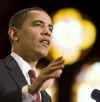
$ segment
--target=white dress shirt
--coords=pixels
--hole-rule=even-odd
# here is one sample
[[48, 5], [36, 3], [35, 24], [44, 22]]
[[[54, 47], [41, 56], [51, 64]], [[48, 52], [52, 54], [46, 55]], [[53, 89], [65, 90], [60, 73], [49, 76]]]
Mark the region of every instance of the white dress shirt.
[[37, 76], [38, 74], [36, 70], [36, 68], [31, 68], [31, 66], [21, 57], [14, 52], [12, 52], [11, 55], [16, 61], [20, 68], [28, 84], [28, 85], [27, 85], [25, 85], [22, 89], [22, 98], [23, 102], [32, 102], [34, 99], [35, 101], [36, 95], [35, 93], [33, 97], [29, 92], [28, 94], [28, 86], [29, 85], [32, 84], [30, 82], [30, 78], [28, 74], [28, 71], [32, 69], [34, 69], [34, 70], [36, 73]]

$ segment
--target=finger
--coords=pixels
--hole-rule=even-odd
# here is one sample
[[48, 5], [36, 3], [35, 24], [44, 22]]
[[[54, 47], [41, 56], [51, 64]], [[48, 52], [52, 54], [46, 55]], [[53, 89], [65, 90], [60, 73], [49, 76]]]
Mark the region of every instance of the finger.
[[63, 59], [63, 56], [58, 57], [55, 61], [59, 61], [59, 60]]
[[54, 60], [50, 63], [54, 63], [62, 59], [64, 57], [61, 56], [59, 57], [55, 60]]
[[[65, 60], [61, 59], [59, 61], [52, 64], [49, 64], [45, 69], [44, 67], [43, 74], [47, 74], [52, 72], [58, 69], [63, 69], [64, 67], [64, 61]], [[61, 58], [61, 57], [60, 56], [60, 58]]]
[[56, 73], [56, 77], [60, 77], [62, 73], [62, 70], [58, 70], [54, 73]]
[[58, 70], [57, 70], [47, 76], [49, 78], [56, 78], [61, 76], [62, 72], [62, 70], [60, 69]]
[[56, 66], [64, 64], [64, 60], [61, 60], [57, 62], [53, 65], [57, 65]]
[[50, 64], [51, 67], [56, 66], [62, 64], [64, 64], [64, 60], [62, 59], [61, 59], [57, 61], [52, 63], [53, 64]]
[[62, 70], [64, 68], [64, 64], [60, 64], [62, 65], [55, 66], [51, 68], [48, 68], [48, 72], [47, 70], [45, 74], [47, 74], [45, 75], [55, 72], [53, 71]]
[[60, 69], [61, 70], [57, 70], [56, 73], [58, 76], [62, 74], [62, 70]]
[[54, 70], [63, 69], [64, 68], [64, 64], [60, 64], [60, 65], [55, 66], [51, 69]]

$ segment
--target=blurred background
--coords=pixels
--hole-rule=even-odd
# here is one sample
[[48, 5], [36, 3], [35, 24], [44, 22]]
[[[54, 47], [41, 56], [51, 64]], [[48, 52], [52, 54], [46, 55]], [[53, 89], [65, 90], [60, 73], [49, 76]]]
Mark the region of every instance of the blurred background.
[[60, 56], [63, 56], [65, 60], [65, 67], [62, 74], [60, 78], [56, 80], [54, 84], [50, 88], [46, 89], [51, 96], [53, 100], [53, 102], [94, 102], [96, 101], [91, 98], [91, 94], [94, 89], [100, 89], [100, 78], [99, 80], [100, 74], [100, 46], [99, 48], [100, 42], [100, 18], [99, 11], [100, 7], [99, 5], [99, 1], [95, 0], [96, 1], [88, 0], [57, 0], [59, 1], [49, 0], [45, 1], [41, 0], [0, 0], [0, 59], [1, 59], [7, 56], [10, 52], [11, 47], [10, 44], [8, 36], [8, 25], [10, 17], [16, 12], [24, 8], [29, 7], [38, 6], [46, 10], [52, 17], [54, 25], [53, 36], [53, 42], [47, 58], [41, 59], [38, 65], [39, 69], [39, 71], [53, 60]]

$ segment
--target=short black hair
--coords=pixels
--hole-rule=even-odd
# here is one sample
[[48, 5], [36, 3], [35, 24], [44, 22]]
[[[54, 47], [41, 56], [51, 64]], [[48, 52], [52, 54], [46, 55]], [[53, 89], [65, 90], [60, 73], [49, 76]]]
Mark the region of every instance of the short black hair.
[[12, 16], [9, 22], [9, 27], [13, 27], [12, 26], [17, 28], [20, 29], [22, 27], [23, 23], [27, 18], [28, 16], [28, 12], [33, 10], [42, 11], [48, 14], [45, 10], [39, 7], [34, 7], [30, 8], [26, 8], [19, 11]]

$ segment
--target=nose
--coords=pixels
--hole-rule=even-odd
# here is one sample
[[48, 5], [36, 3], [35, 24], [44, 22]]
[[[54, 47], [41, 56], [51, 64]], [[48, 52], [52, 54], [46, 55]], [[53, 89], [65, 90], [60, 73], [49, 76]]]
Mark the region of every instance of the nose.
[[43, 31], [43, 35], [50, 37], [51, 37], [51, 33], [52, 33], [49, 28], [50, 27], [44, 27]]

